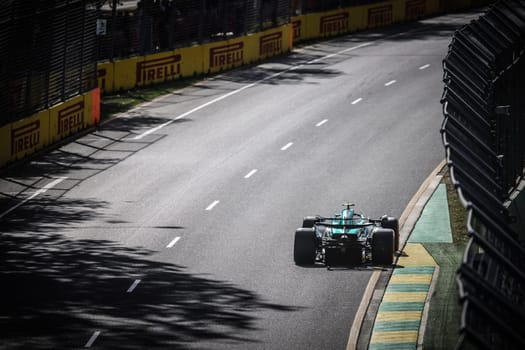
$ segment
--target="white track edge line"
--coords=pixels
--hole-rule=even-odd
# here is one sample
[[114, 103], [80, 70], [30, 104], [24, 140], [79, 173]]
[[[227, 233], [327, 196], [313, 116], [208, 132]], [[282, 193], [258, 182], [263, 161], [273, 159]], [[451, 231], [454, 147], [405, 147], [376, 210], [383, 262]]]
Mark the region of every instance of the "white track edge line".
[[181, 237], [178, 236], [174, 238], [166, 247], [167, 248], [171, 248], [179, 241]]
[[0, 214], [0, 219], [2, 218], [11, 212], [29, 201], [39, 195], [46, 192], [57, 185], [61, 182], [67, 179], [69, 177], [60, 177], [46, 185], [42, 188], [33, 193], [32, 195], [26, 198], [12, 207]]
[[[291, 71], [295, 70], [304, 65], [304, 63], [300, 65], [291, 67], [284, 70], [276, 73], [235, 90], [214, 99], [196, 107], [164, 123], [142, 133], [132, 138], [134, 140], [139, 140], [146, 136], [163, 128], [169, 125], [175, 121], [183, 118], [210, 105], [236, 94], [261, 83], [279, 76]], [[335, 53], [331, 54], [306, 62], [305, 64], [310, 64], [338, 55], [370, 45], [373, 43], [371, 42], [367, 42], [350, 48], [348, 48]]]
[[98, 330], [94, 332], [88, 341], [85, 345], [84, 347], [86, 348], [90, 348], [101, 333], [101, 331], [98, 331]]

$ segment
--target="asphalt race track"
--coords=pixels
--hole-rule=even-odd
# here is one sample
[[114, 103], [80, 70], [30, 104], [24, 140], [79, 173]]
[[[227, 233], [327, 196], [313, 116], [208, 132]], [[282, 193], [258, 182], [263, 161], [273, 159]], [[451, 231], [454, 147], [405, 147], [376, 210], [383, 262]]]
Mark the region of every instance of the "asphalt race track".
[[173, 93], [101, 126], [98, 130], [4, 174], [0, 180], [0, 239], [2, 300], [0, 310], [0, 349], [66, 349], [89, 347], [96, 349], [346, 349], [351, 324], [374, 267], [334, 269], [296, 267], [292, 258], [293, 234], [305, 215], [331, 215], [349, 200], [372, 218], [386, 213], [398, 217], [425, 178], [445, 156], [439, 133], [442, 117], [440, 99], [443, 87], [441, 63], [454, 30], [477, 16], [471, 14], [446, 16], [387, 29], [356, 34], [305, 47], [285, 57], [253, 67], [236, 70]]

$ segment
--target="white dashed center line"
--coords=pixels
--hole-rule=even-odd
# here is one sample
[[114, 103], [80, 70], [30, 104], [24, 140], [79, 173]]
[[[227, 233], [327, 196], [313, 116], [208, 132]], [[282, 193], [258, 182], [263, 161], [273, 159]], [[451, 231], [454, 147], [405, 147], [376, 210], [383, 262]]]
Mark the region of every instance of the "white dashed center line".
[[176, 237], [165, 247], [167, 248], [171, 248], [179, 241], [181, 237]]
[[355, 100], [350, 104], [354, 105], [362, 101], [362, 98], [359, 98]]
[[396, 83], [396, 80], [392, 80], [386, 83], [385, 82], [385, 86], [389, 86]]
[[328, 120], [329, 119], [325, 119], [321, 121], [316, 124], [316, 127], [319, 127], [326, 123]]
[[429, 65], [431, 64], [426, 64], [424, 65], [420, 67], [419, 66], [419, 70], [423, 70], [431, 66]]
[[141, 281], [142, 280], [135, 280], [129, 288], [128, 287], [127, 293], [129, 293], [133, 292], [133, 291], [138, 285]]
[[95, 331], [88, 341], [85, 345], [84, 347], [86, 348], [90, 348], [93, 344], [100, 334], [102, 332], [98, 331]]
[[282, 147], [281, 150], [284, 151], [291, 147], [293, 144], [293, 142], [289, 142], [289, 143]]
[[243, 177], [246, 179], [250, 178], [253, 175], [259, 170], [256, 169], [251, 170], [248, 174], [247, 174]]
[[209, 205], [206, 209], [208, 211], [212, 210], [217, 204], [219, 204], [220, 201], [219, 200], [215, 200], [214, 202]]

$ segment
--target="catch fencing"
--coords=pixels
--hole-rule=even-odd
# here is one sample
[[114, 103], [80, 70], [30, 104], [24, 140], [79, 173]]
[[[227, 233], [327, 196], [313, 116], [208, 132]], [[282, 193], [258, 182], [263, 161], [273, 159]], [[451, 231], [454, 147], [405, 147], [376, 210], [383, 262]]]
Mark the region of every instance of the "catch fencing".
[[442, 136], [452, 180], [468, 212], [467, 228], [470, 237], [457, 278], [462, 306], [459, 349], [525, 349], [525, 249], [520, 241], [513, 211], [509, 209], [524, 174], [525, 154], [525, 64], [525, 1], [509, 0], [494, 4], [485, 15], [456, 32], [443, 63], [445, 87], [442, 100], [445, 118], [442, 127]]
[[99, 60], [127, 57], [134, 55], [142, 55], [214, 41], [224, 40], [276, 27], [289, 22], [290, 0], [262, 0], [256, 1], [230, 0], [109, 0], [100, 6], [99, 24], [103, 30], [99, 31]]
[[380, 0], [220, 0], [106, 0], [100, 4], [98, 46], [98, 60], [123, 58], [135, 55], [144, 55], [204, 43], [229, 39], [278, 27], [290, 22], [290, 16], [374, 3], [385, 2]]
[[2, 112], [0, 127], [14, 121], [19, 120], [35, 112], [46, 108], [90, 90], [96, 87], [96, 41], [95, 30], [97, 14], [92, 2], [87, 0], [37, 0], [33, 1], [13, 0], [0, 2], [0, 108]]
[[[0, 119], [0, 127], [25, 118], [95, 88], [97, 83], [97, 63], [141, 56], [241, 37], [279, 27], [290, 22], [292, 16], [385, 2], [380, 0], [146, 0], [6, 0], [0, 2], [0, 107], [4, 113]], [[350, 23], [336, 23], [340, 28], [359, 29], [367, 28], [367, 24], [357, 25], [355, 19]], [[411, 4], [424, 8], [425, 0], [406, 1]], [[399, 6], [405, 6], [403, 1], [399, 0]], [[388, 15], [392, 18], [392, 8]]]

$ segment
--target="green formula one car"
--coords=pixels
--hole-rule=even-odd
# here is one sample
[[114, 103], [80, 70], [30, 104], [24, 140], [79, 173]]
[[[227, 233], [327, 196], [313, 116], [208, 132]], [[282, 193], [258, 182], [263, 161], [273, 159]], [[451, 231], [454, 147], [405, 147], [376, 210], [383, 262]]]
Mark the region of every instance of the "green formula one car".
[[367, 262], [371, 262], [376, 265], [391, 265], [394, 260], [395, 251], [399, 250], [399, 224], [397, 219], [385, 215], [378, 219], [371, 219], [355, 212], [353, 208], [354, 204], [346, 203], [341, 213], [332, 217], [308, 216], [304, 218], [302, 227], [297, 229], [295, 233], [294, 250], [294, 260], [297, 265], [310, 265], [321, 263], [327, 266], [346, 265], [355, 265]]

